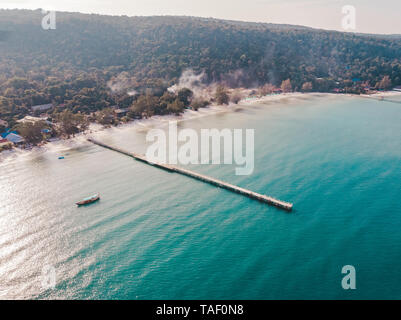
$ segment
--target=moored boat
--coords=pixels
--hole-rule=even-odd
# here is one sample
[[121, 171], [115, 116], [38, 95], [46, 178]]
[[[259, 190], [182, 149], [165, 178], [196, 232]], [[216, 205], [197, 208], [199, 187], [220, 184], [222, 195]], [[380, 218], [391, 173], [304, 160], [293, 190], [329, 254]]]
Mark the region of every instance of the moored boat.
[[86, 198], [81, 201], [76, 203], [76, 205], [81, 206], [87, 205], [91, 204], [100, 200], [100, 196], [101, 195], [97, 194], [95, 195], [94, 195], [90, 197]]

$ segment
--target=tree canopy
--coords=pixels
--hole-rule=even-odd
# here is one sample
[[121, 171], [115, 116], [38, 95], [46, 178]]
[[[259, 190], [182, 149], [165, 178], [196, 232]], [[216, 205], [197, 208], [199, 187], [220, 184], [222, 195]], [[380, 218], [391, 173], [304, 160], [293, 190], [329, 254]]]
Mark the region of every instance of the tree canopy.
[[13, 123], [32, 111], [30, 106], [51, 103], [55, 106], [50, 112], [58, 113], [66, 109], [75, 114], [89, 114], [117, 105], [124, 108], [131, 108], [132, 113], [149, 115], [153, 113], [176, 112], [194, 102], [195, 108], [204, 104], [184, 91], [178, 93], [178, 102], [167, 95], [162, 98], [168, 87], [177, 83], [184, 70], [191, 69], [197, 74], [204, 73], [204, 81], [208, 83], [220, 83], [229, 88], [264, 86], [266, 92], [272, 91], [270, 85], [280, 87], [284, 80], [286, 90], [326, 92], [338, 88], [352, 88], [356, 82], [383, 89], [401, 85], [401, 38], [336, 32], [295, 26], [240, 22], [188, 17], [121, 17], [57, 12], [57, 29], [44, 31], [41, 27], [42, 10], [0, 10], [0, 29], [4, 35], [0, 39], [0, 118]]

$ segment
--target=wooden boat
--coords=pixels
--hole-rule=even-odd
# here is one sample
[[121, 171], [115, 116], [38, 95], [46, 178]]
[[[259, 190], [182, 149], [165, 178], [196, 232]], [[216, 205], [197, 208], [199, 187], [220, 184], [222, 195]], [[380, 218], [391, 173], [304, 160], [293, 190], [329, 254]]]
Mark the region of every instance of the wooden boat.
[[100, 200], [100, 196], [101, 195], [97, 194], [95, 195], [94, 195], [90, 197], [86, 198], [81, 201], [76, 203], [76, 205], [81, 206], [83, 206], [91, 204]]

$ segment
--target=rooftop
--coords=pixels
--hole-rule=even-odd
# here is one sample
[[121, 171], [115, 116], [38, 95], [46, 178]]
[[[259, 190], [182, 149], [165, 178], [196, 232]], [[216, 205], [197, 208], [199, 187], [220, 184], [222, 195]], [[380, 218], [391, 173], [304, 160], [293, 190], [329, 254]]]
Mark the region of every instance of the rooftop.
[[51, 104], [46, 104], [42, 105], [39, 105], [33, 106], [30, 108], [34, 111], [36, 111], [41, 110], [39, 111], [47, 110], [53, 107], [53, 105]]
[[48, 121], [48, 117], [41, 117], [25, 116], [24, 118], [17, 121], [19, 123], [24, 123], [29, 122], [33, 123], [41, 121], [43, 121], [49, 124], [52, 122]]
[[24, 142], [24, 139], [20, 136], [17, 134], [13, 133], [9, 133], [6, 137], [6, 139], [15, 144], [21, 143]]

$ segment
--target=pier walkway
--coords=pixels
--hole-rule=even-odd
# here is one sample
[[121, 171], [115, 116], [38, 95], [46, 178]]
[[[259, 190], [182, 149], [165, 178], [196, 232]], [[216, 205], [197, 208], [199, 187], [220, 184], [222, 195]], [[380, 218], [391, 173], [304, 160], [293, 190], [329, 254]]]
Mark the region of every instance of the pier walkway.
[[107, 149], [123, 154], [145, 163], [159, 168], [167, 171], [172, 172], [178, 173], [194, 179], [208, 183], [248, 197], [268, 204], [290, 212], [293, 208], [293, 204], [278, 200], [271, 197], [254, 192], [225, 182], [214, 178], [197, 173], [193, 171], [165, 164], [153, 163], [147, 160], [145, 156], [126, 151], [117, 147], [114, 147], [101, 142], [91, 138], [89, 138], [88, 141], [94, 144]]
[[390, 99], [386, 97], [381, 98], [381, 97], [365, 95], [359, 95], [359, 97], [366, 98], [366, 99], [370, 99], [382, 102], [386, 102], [390, 103], [401, 104], [401, 100], [396, 100]]

